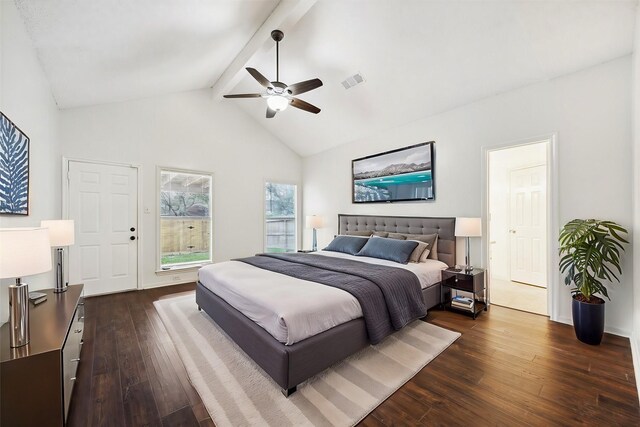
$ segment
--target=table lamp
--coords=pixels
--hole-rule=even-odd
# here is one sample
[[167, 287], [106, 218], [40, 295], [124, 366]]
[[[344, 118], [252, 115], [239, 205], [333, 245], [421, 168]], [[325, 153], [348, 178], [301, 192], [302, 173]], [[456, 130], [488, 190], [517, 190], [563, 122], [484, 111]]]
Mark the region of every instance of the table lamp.
[[15, 278], [15, 284], [9, 286], [10, 322], [10, 344], [12, 348], [24, 346], [29, 343], [30, 338], [29, 327], [29, 298], [28, 284], [22, 282], [20, 277], [38, 274], [51, 270], [51, 257], [49, 235], [49, 230], [44, 228], [6, 228], [0, 230], [0, 278]]
[[324, 227], [324, 218], [321, 216], [314, 215], [306, 216], [306, 228], [313, 228], [313, 235], [312, 250], [317, 252], [317, 229]]
[[478, 237], [482, 236], [482, 229], [481, 218], [456, 218], [455, 227], [455, 236], [460, 237], [466, 237], [465, 261], [465, 265], [464, 269], [467, 271], [473, 271], [470, 260], [470, 237]]
[[74, 244], [74, 220], [43, 220], [41, 223], [41, 227], [49, 229], [51, 247], [55, 247], [57, 255], [56, 286], [54, 290], [55, 293], [66, 292], [68, 283], [65, 282], [64, 275], [64, 247]]

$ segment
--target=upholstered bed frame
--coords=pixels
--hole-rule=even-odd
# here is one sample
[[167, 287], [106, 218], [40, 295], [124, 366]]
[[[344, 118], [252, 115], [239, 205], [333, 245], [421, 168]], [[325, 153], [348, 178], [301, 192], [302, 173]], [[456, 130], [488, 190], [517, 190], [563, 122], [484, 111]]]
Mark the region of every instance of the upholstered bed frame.
[[[198, 282], [196, 290], [196, 301], [198, 308], [204, 310], [227, 334], [249, 356], [275, 380], [286, 396], [295, 391], [298, 384], [363, 348], [369, 345], [363, 318], [353, 320], [291, 345], [283, 345], [266, 331]], [[439, 234], [437, 248], [439, 259], [450, 266], [455, 265], [455, 238], [454, 234], [455, 218], [399, 217], [386, 216], [342, 215], [338, 216], [338, 233], [369, 230], [394, 232], [412, 234]], [[441, 287], [438, 283], [422, 291], [428, 309], [441, 303]]]

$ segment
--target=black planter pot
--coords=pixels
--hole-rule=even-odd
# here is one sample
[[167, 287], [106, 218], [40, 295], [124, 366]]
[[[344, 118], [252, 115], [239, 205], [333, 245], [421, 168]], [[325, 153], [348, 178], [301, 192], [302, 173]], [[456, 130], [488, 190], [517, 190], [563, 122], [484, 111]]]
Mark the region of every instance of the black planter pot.
[[572, 314], [575, 333], [577, 338], [583, 342], [592, 345], [599, 345], [602, 339], [604, 331], [605, 311], [605, 306], [604, 301], [595, 304], [583, 302], [575, 299], [574, 296], [572, 303]]

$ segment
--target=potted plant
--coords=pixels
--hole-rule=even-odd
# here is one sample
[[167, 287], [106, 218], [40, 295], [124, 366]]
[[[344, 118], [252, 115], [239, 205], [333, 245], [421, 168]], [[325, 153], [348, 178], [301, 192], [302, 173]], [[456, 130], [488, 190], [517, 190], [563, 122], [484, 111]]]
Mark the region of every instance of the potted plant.
[[622, 274], [620, 255], [624, 250], [623, 243], [629, 243], [623, 236], [627, 234], [627, 230], [614, 222], [591, 219], [586, 220], [574, 219], [565, 225], [562, 229], [559, 237], [560, 249], [560, 273], [566, 273], [565, 280], [566, 285], [574, 284], [572, 307], [573, 322], [576, 335], [579, 340], [588, 344], [595, 345], [600, 344], [604, 330], [605, 301], [594, 294], [602, 295], [610, 300], [606, 286], [614, 280], [619, 281], [619, 275]]

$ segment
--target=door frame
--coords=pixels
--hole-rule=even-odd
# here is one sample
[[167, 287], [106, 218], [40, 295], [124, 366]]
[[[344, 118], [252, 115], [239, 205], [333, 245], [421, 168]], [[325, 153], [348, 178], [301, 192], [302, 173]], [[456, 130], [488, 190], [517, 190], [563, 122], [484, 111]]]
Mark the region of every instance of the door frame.
[[[544, 164], [533, 162], [527, 165], [515, 168], [508, 168], [509, 176], [509, 199], [508, 203], [509, 211], [509, 228], [512, 229], [511, 204], [511, 172], [536, 167], [543, 166], [547, 166], [545, 162]], [[513, 260], [509, 259], [508, 270], [508, 277], [510, 281], [515, 281], [511, 279], [512, 267], [512, 261]], [[548, 181], [546, 185], [545, 197], [546, 195], [545, 206], [548, 205], [549, 200], [549, 196], [550, 195], [546, 194], [549, 189]], [[510, 235], [508, 246], [510, 256], [512, 249], [512, 240]], [[546, 213], [548, 217], [549, 214], [549, 210], [547, 206]], [[490, 209], [489, 203], [487, 203], [487, 208]], [[546, 179], [549, 175], [547, 170]], [[549, 268], [549, 264], [546, 267], [547, 271]], [[537, 285], [529, 284], [526, 285], [535, 286]], [[549, 245], [547, 241], [547, 250]], [[546, 288], [544, 289], [548, 289], [548, 282]], [[508, 147], [505, 149], [512, 148], [513, 147]], [[546, 223], [550, 222], [547, 219]], [[489, 195], [487, 192], [487, 198]], [[546, 237], [548, 238], [548, 232]], [[490, 150], [493, 151], [498, 151], [496, 150]], [[547, 275], [548, 277], [548, 270]]]
[[[548, 141], [546, 153], [547, 169], [547, 267], [547, 307], [550, 320], [559, 322], [559, 306], [558, 301], [560, 281], [558, 271], [553, 267], [558, 265], [559, 259], [558, 250], [559, 224], [558, 169], [557, 132], [496, 145], [482, 147], [481, 180], [481, 207], [483, 227], [483, 236], [488, 236], [483, 241], [482, 262], [487, 268], [487, 281], [491, 278], [489, 259], [490, 241], [488, 222], [489, 214], [489, 156], [491, 152]], [[488, 298], [490, 303], [491, 287], [489, 282], [488, 291]]]
[[137, 178], [137, 216], [138, 230], [137, 255], [136, 266], [137, 270], [136, 285], [135, 289], [139, 290], [143, 289], [142, 285], [143, 271], [142, 273], [141, 262], [143, 255], [142, 244], [139, 243], [144, 232], [143, 223], [142, 185], [142, 164], [112, 162], [108, 161], [97, 160], [68, 157], [63, 156], [62, 159], [62, 219], [69, 219], [69, 162], [75, 162], [104, 165], [109, 166], [130, 167], [136, 170]]

